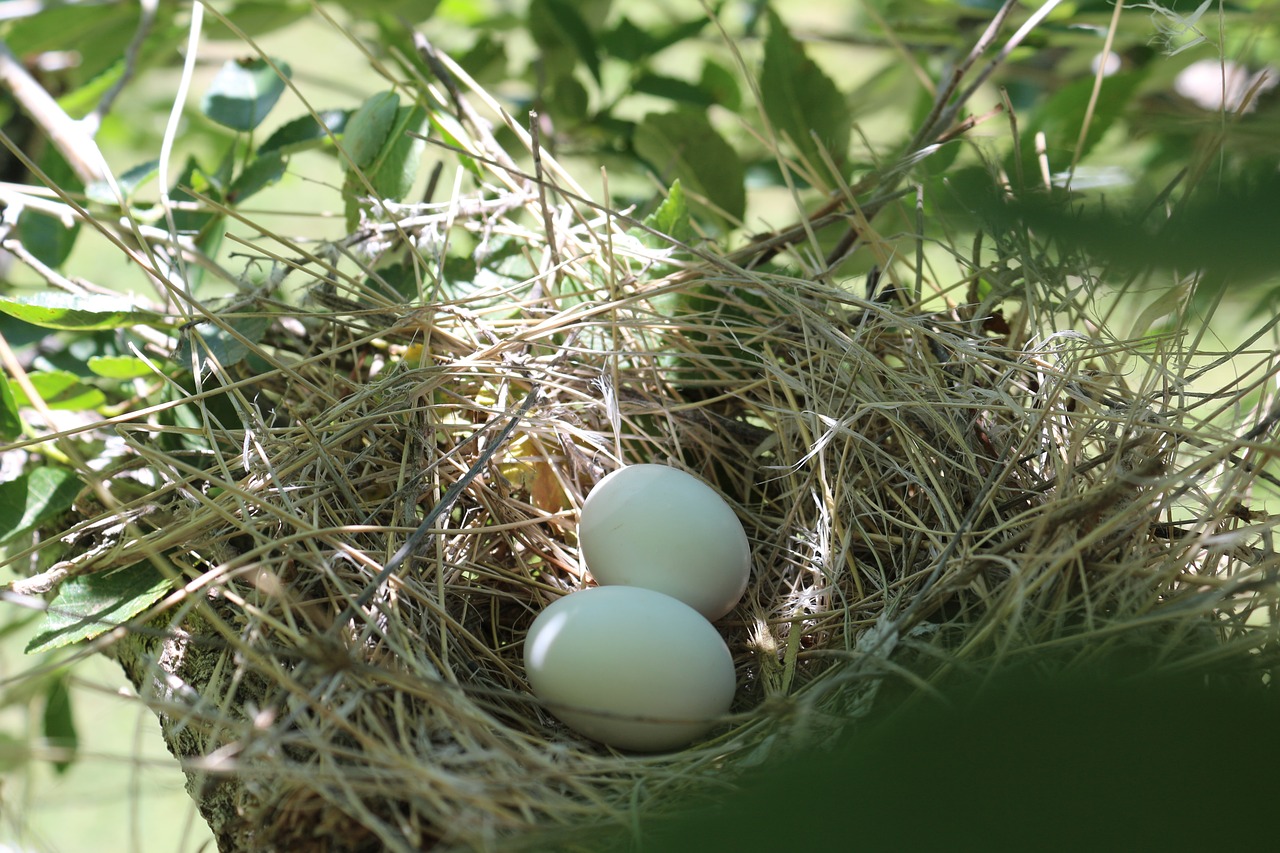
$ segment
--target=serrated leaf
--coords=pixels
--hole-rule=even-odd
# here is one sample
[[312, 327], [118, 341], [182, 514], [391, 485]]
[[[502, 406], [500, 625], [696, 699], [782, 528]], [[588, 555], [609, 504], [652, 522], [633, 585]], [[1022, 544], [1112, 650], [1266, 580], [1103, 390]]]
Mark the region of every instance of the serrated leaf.
[[287, 160], [278, 152], [255, 157], [234, 180], [228, 190], [227, 201], [233, 204], [242, 202], [249, 197], [282, 179], [287, 169]]
[[87, 368], [94, 374], [108, 379], [127, 380], [149, 375], [153, 372], [145, 360], [133, 356], [117, 355], [110, 356], [91, 356], [86, 363]]
[[353, 112], [345, 110], [325, 110], [318, 112], [319, 122], [309, 114], [290, 121], [278, 127], [258, 149], [258, 155], [274, 153], [287, 155], [324, 145], [330, 140], [330, 134], [342, 135]]
[[111, 572], [83, 575], [72, 578], [60, 585], [46, 612], [42, 627], [26, 646], [26, 654], [36, 654], [94, 638], [142, 613], [166, 594], [172, 586], [171, 582], [158, 568], [145, 561]]
[[[685, 242], [692, 237], [694, 233], [690, 222], [688, 206], [681, 183], [678, 178], [670, 188], [666, 197], [654, 212], [645, 218], [644, 224], [658, 232], [677, 241]], [[645, 242], [658, 248], [670, 247], [668, 243], [652, 234], [646, 233], [643, 238]]]
[[0, 442], [12, 442], [21, 436], [23, 432], [23, 424], [19, 413], [17, 401], [7, 377], [0, 375]]
[[[67, 370], [50, 370], [48, 371], [31, 371], [27, 376], [32, 386], [46, 407], [57, 410], [89, 410], [105, 403], [105, 396], [101, 390], [83, 384], [79, 376]], [[28, 406], [33, 404], [21, 386], [14, 386], [12, 390], [18, 406]]]
[[841, 166], [847, 157], [852, 125], [852, 116], [847, 102], [834, 83], [805, 53], [800, 43], [793, 38], [775, 11], [768, 9], [769, 31], [765, 40], [764, 57], [760, 80], [762, 106], [776, 132], [790, 139], [803, 159], [811, 165], [816, 176], [822, 178], [826, 173], [819, 143], [837, 166]]
[[137, 306], [131, 299], [101, 294], [80, 295], [54, 291], [48, 291], [25, 297], [0, 296], [0, 311], [25, 322], [46, 328], [78, 331], [120, 328], [134, 325], [165, 326], [169, 322], [163, 315]]
[[65, 758], [56, 759], [52, 762], [56, 772], [60, 774], [65, 772], [73, 763], [79, 742], [72, 709], [68, 678], [65, 674], [51, 680], [45, 695], [44, 712], [42, 716], [42, 724], [44, 738], [51, 746], [66, 754]]
[[[253, 130], [263, 121], [285, 90], [286, 83], [263, 58], [228, 60], [215, 76], [201, 102], [201, 110], [210, 119], [231, 129], [244, 132]], [[289, 65], [279, 60], [272, 61], [286, 79], [292, 74]]]
[[347, 121], [342, 144], [354, 167], [363, 169], [376, 159], [387, 143], [400, 108], [400, 100], [396, 92], [390, 90], [373, 95], [364, 102]]
[[632, 142], [636, 153], [653, 167], [666, 184], [678, 179], [683, 185], [710, 202], [712, 212], [735, 223], [740, 220], [745, 210], [744, 166], [737, 153], [712, 126], [704, 113], [692, 110], [681, 110], [671, 113], [647, 115], [637, 128]]
[[13, 480], [0, 484], [0, 544], [26, 531], [37, 527], [57, 517], [70, 507], [84, 485], [71, 470], [55, 466], [41, 466], [21, 475]]

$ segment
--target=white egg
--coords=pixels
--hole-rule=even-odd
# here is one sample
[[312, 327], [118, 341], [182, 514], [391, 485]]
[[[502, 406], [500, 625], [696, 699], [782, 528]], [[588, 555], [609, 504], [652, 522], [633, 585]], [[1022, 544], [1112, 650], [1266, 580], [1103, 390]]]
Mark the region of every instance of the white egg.
[[556, 600], [538, 615], [527, 633], [524, 652], [526, 672], [532, 690], [550, 712], [580, 734], [621, 749], [652, 752], [681, 748], [708, 731], [729, 708], [737, 686], [731, 653], [714, 627], [692, 608], [667, 595], [641, 588], [613, 586], [589, 588]]
[[712, 488], [695, 476], [662, 464], [637, 464], [610, 473], [593, 488], [583, 505], [579, 527], [579, 542], [587, 568], [599, 584], [635, 586], [666, 593], [695, 608], [711, 621], [729, 613], [741, 598], [748, 582], [751, 558], [750, 548], [744, 529], [734, 512]]

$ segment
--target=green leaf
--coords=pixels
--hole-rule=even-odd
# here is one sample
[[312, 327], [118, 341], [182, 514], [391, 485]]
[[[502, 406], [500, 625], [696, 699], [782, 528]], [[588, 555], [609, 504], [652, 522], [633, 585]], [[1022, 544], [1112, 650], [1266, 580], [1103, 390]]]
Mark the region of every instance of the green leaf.
[[380, 198], [402, 200], [409, 194], [418, 171], [421, 158], [427, 142], [414, 134], [424, 134], [427, 126], [427, 116], [424, 109], [416, 104], [399, 109], [386, 146], [369, 169], [369, 178]]
[[[101, 390], [83, 384], [78, 376], [66, 370], [51, 370], [28, 372], [28, 377], [34, 389], [48, 408], [58, 410], [90, 410], [105, 403], [106, 399]], [[30, 406], [32, 402], [20, 386], [12, 389], [18, 406]]]
[[[467, 139], [467, 133], [459, 124], [456, 118], [437, 111], [430, 114], [430, 125], [444, 145], [451, 147], [457, 152], [466, 150], [463, 140]], [[461, 153], [456, 153], [459, 163], [477, 179], [484, 180], [486, 174], [473, 158]]]
[[790, 34], [775, 11], [768, 11], [769, 31], [765, 40], [763, 65], [760, 78], [761, 99], [765, 113], [777, 133], [790, 139], [800, 156], [810, 164], [816, 177], [827, 175], [819, 144], [828, 152], [832, 161], [839, 167], [845, 163], [849, 146], [853, 118], [846, 100], [829, 77], [806, 55], [801, 45]]
[[[201, 110], [211, 120], [234, 130], [247, 132], [257, 128], [286, 89], [285, 82], [267, 62], [260, 58], [227, 60], [215, 76], [201, 103]], [[280, 60], [273, 60], [275, 65], [286, 79], [291, 76], [290, 65]]]
[[[220, 203], [224, 201], [222, 186], [217, 176], [209, 174], [193, 157], [189, 157], [183, 169], [170, 191], [170, 196], [173, 201], [201, 202], [194, 193], [200, 194]], [[217, 226], [223, 219], [223, 215], [208, 210], [179, 208], [173, 211], [174, 223], [179, 232], [196, 235], [197, 242], [203, 243], [211, 239]], [[212, 254], [208, 246], [202, 246], [208, 254]], [[196, 267], [195, 272], [199, 273], [202, 268]]]
[[[127, 202], [137, 189], [155, 177], [159, 170], [159, 160], [152, 160], [134, 166], [116, 178], [116, 183]], [[86, 194], [91, 200], [104, 204], [113, 205], [118, 202], [109, 184], [104, 181], [95, 181], [86, 188]]]
[[556, 46], [555, 42], [570, 46], [587, 68], [596, 82], [600, 83], [600, 69], [599, 48], [589, 25], [576, 5], [565, 0], [533, 0], [529, 7], [530, 25], [538, 44], [545, 49]]
[[21, 475], [13, 480], [0, 484], [0, 544], [5, 542], [26, 531], [40, 526], [59, 516], [70, 507], [84, 485], [71, 470], [55, 466], [41, 466]]
[[96, 375], [109, 379], [126, 380], [152, 375], [152, 370], [144, 360], [133, 356], [117, 355], [109, 356], [92, 356], [87, 360], [86, 365], [90, 371]]
[[505, 80], [507, 53], [505, 42], [495, 39], [491, 33], [482, 32], [476, 38], [472, 46], [464, 53], [455, 57], [457, 61], [468, 73], [472, 78], [483, 83], [497, 83]]
[[25, 322], [46, 328], [77, 331], [120, 328], [139, 324], [160, 327], [168, 325], [168, 320], [163, 315], [137, 306], [130, 298], [105, 295], [79, 295], [49, 290], [26, 297], [0, 296], [0, 311]]
[[[1044, 132], [1049, 161], [1054, 171], [1066, 170], [1074, 156], [1082, 160], [1122, 115], [1133, 99], [1139, 85], [1145, 80], [1146, 74], [1139, 71], [1116, 73], [1106, 78], [1099, 92], [1087, 133], [1078, 152], [1074, 151], [1080, 132], [1081, 122], [1093, 93], [1094, 79], [1090, 77], [1071, 82], [1056, 91], [1037, 109], [1020, 134], [1022, 141], [1020, 154], [1025, 174], [1038, 174], [1039, 168], [1035, 140], [1038, 133]], [[1009, 169], [1010, 174], [1016, 174], [1015, 170]]]
[[72, 711], [68, 676], [64, 674], [51, 680], [45, 695], [44, 711], [42, 720], [44, 737], [50, 746], [69, 753], [68, 757], [54, 760], [53, 765], [58, 775], [63, 773], [72, 765], [78, 746], [78, 736]]
[[[712, 212], [735, 223], [742, 219], [746, 202], [744, 185], [745, 171], [741, 160], [734, 150], [712, 126], [704, 112], [688, 109], [664, 114], [649, 114], [636, 129], [633, 141], [635, 152], [652, 166], [665, 183], [671, 184], [678, 180], [695, 194], [708, 200]], [[694, 201], [695, 207], [706, 207]]]
[[278, 182], [286, 173], [287, 161], [279, 152], [255, 157], [233, 181], [227, 193], [227, 201], [233, 204], [241, 202], [265, 188]]
[[7, 377], [0, 375], [0, 442], [12, 442], [21, 436], [23, 432], [23, 423], [18, 411], [18, 405], [9, 381]]
[[[186, 366], [191, 366], [191, 354], [194, 348], [199, 365], [204, 365], [207, 360], [214, 359], [225, 368], [235, 364], [246, 358], [252, 351], [251, 345], [260, 342], [270, 325], [271, 319], [265, 316], [224, 317], [224, 322], [235, 334], [214, 324], [197, 324], [188, 331], [174, 357], [177, 362]], [[197, 346], [193, 341], [196, 337], [201, 341]]]
[[[666, 197], [656, 210], [644, 219], [644, 224], [658, 232], [677, 241], [687, 242], [694, 234], [689, 217], [689, 211], [681, 183], [678, 178], [672, 185]], [[670, 247], [668, 243], [655, 235], [646, 233], [643, 238], [645, 242], [658, 248]]]
[[112, 572], [82, 575], [70, 579], [60, 585], [46, 612], [41, 630], [31, 639], [26, 648], [27, 654], [36, 654], [94, 638], [140, 614], [170, 591], [172, 583], [163, 573], [149, 562], [144, 561]]
[[704, 61], [701, 71], [698, 86], [710, 94], [714, 102], [733, 112], [737, 112], [741, 104], [741, 93], [736, 75], [724, 66], [709, 59]]
[[363, 180], [355, 171], [350, 171], [344, 184], [344, 192], [348, 227], [354, 229], [359, 221], [359, 198], [368, 196], [370, 187], [378, 200], [400, 201], [406, 197], [412, 188], [426, 143], [421, 136], [428, 128], [427, 112], [416, 104], [398, 108], [385, 137], [385, 144], [373, 160], [362, 168]]
[[372, 163], [387, 144], [400, 107], [400, 100], [396, 92], [388, 90], [371, 96], [359, 107], [346, 123], [342, 144], [353, 166], [362, 169]]
[[614, 57], [628, 63], [638, 63], [660, 50], [663, 46], [659, 39], [648, 30], [637, 25], [624, 15], [613, 28], [602, 35], [600, 42], [602, 48]]
[[600, 41], [601, 47], [611, 55], [628, 63], [638, 63], [667, 48], [691, 38], [695, 38], [707, 25], [710, 19], [703, 14], [691, 19], [665, 28], [651, 27], [647, 29], [636, 25], [623, 16], [613, 28], [602, 35]]
[[287, 155], [321, 146], [329, 142], [330, 134], [337, 135], [343, 134], [352, 112], [344, 110], [325, 110], [318, 113], [320, 122], [308, 114], [288, 122], [276, 129], [258, 149], [259, 156], [273, 153]]
[[699, 106], [708, 106], [716, 102], [712, 93], [698, 85], [677, 78], [651, 73], [643, 73], [635, 81], [632, 88], [635, 92], [664, 98], [677, 102], [687, 103]]
[[[311, 4], [307, 2], [272, 0], [241, 0], [222, 12], [246, 37], [254, 38], [282, 28], [307, 16], [311, 10]], [[222, 40], [238, 40], [242, 38], [220, 21], [207, 19], [204, 35], [208, 38]]]
[[[24, 247], [43, 263], [54, 270], [59, 269], [69, 256], [80, 231], [80, 223], [76, 221], [66, 222], [57, 217], [30, 209], [22, 210], [18, 222], [17, 234]], [[83, 184], [57, 149], [50, 146], [40, 159], [40, 166], [54, 186], [60, 187], [70, 194], [75, 194], [83, 190]]]
[[118, 42], [120, 48], [127, 44], [136, 28], [139, 15], [138, 8], [120, 4], [72, 4], [48, 3], [37, 5], [39, 12], [8, 23], [5, 40], [10, 49], [18, 56], [35, 55], [50, 51], [65, 50], [70, 45], [79, 45], [88, 48], [100, 42]]

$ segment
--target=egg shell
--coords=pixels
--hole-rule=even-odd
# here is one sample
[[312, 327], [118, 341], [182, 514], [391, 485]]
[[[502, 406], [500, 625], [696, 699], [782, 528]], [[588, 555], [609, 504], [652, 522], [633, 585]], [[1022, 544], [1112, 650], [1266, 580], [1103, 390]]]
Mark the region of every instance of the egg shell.
[[537, 616], [526, 635], [524, 654], [526, 673], [532, 690], [552, 714], [584, 736], [626, 750], [653, 752], [683, 747], [711, 729], [730, 706], [737, 688], [732, 656], [716, 629], [691, 607], [663, 593], [632, 587], [594, 587], [556, 599]]
[[598, 482], [585, 499], [579, 525], [579, 541], [585, 564], [598, 584], [636, 586], [668, 594], [695, 608], [709, 620], [719, 619], [734, 608], [746, 590], [751, 564], [750, 546], [741, 522], [726, 502], [705, 482], [679, 469], [657, 464], [637, 464], [614, 471]]

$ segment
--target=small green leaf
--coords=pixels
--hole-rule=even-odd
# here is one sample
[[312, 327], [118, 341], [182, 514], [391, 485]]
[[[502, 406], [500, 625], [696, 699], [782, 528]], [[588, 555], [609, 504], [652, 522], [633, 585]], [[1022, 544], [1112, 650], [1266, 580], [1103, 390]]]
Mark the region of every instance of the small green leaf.
[[712, 211], [734, 223], [739, 222], [745, 210], [744, 166], [737, 153], [712, 126], [705, 113], [689, 109], [668, 113], [647, 115], [636, 129], [633, 141], [635, 152], [650, 164], [666, 183], [674, 183], [677, 179], [695, 194], [700, 195], [710, 203]]
[[119, 328], [140, 324], [159, 327], [168, 325], [168, 321], [163, 315], [137, 306], [130, 298], [105, 295], [79, 295], [47, 290], [27, 297], [0, 296], [0, 311], [25, 322], [46, 328], [77, 331]]
[[677, 78], [651, 73], [643, 73], [634, 81], [633, 88], [637, 93], [653, 95], [675, 101], [701, 106], [708, 106], [716, 102], [712, 93], [698, 85]]
[[[173, 201], [186, 201], [200, 203], [194, 192], [207, 197], [216, 202], [224, 201], [221, 183], [216, 175], [210, 175], [193, 157], [189, 157], [182, 172], [171, 189], [170, 196]], [[179, 232], [195, 235], [198, 242], [212, 239], [218, 231], [217, 226], [223, 219], [222, 214], [202, 209], [179, 208], [173, 212], [174, 223]], [[208, 254], [212, 254], [207, 246], [203, 246]], [[200, 273], [202, 268], [196, 267], [195, 272]]]
[[18, 404], [7, 376], [0, 375], [0, 442], [12, 442], [21, 436], [23, 432], [23, 423], [18, 411]]
[[112, 356], [91, 356], [87, 361], [86, 365], [90, 371], [99, 376], [110, 379], [127, 380], [142, 377], [152, 374], [152, 370], [144, 360], [133, 356], [114, 355]]
[[[209, 359], [215, 359], [224, 368], [238, 363], [252, 352], [251, 346], [261, 340], [270, 324], [271, 318], [264, 316], [227, 317], [224, 321], [231, 331], [211, 323], [194, 325], [187, 333], [174, 357], [177, 363], [190, 366], [193, 347], [198, 361], [201, 366]], [[199, 338], [200, 344], [194, 343], [195, 337]]]
[[826, 150], [834, 163], [840, 167], [847, 157], [852, 125], [852, 116], [846, 100], [829, 77], [805, 53], [800, 43], [792, 37], [775, 11], [771, 7], [768, 12], [769, 32], [765, 40], [763, 65], [760, 77], [761, 98], [764, 111], [779, 135], [789, 138], [803, 159], [809, 163], [818, 178], [826, 174], [819, 145]]
[[256, 156], [235, 179], [228, 190], [227, 199], [229, 203], [239, 203], [270, 185], [277, 183], [285, 175], [288, 161], [279, 153]]
[[[64, 410], [90, 410], [105, 403], [106, 398], [101, 390], [83, 384], [77, 375], [65, 370], [31, 371], [27, 377], [43, 402], [49, 409]], [[32, 402], [20, 386], [12, 388], [18, 406], [30, 406]]]
[[[1083, 159], [1123, 114], [1133, 100], [1139, 86], [1146, 78], [1145, 72], [1118, 72], [1105, 79], [1093, 107], [1090, 124], [1084, 139], [1079, 141], [1081, 119], [1093, 98], [1094, 81], [1092, 77], [1064, 84], [1036, 109], [1022, 132], [1021, 156], [1026, 174], [1036, 174], [1039, 168], [1035, 140], [1040, 132], [1044, 134], [1046, 149], [1051, 162], [1065, 167], [1074, 158]], [[1077, 141], [1083, 142], [1079, 151], [1075, 151]]]
[[535, 21], [543, 25], [534, 30], [535, 38], [541, 33], [543, 37], [539, 42], [545, 49], [548, 36], [572, 47], [578, 57], [586, 66], [595, 80], [600, 83], [600, 70], [599, 49], [590, 27], [575, 4], [562, 0], [532, 0], [529, 11], [531, 25]]
[[41, 466], [0, 485], [0, 543], [6, 542], [19, 534], [44, 524], [60, 515], [70, 507], [84, 485], [71, 470], [55, 466]]
[[[159, 170], [159, 160], [152, 160], [134, 166], [116, 178], [116, 183], [127, 202], [137, 189], [155, 177]], [[113, 205], [118, 202], [109, 184], [104, 181], [95, 181], [86, 188], [86, 194], [93, 201], [104, 204]]]
[[426, 142], [418, 136], [426, 132], [427, 120], [426, 112], [419, 106], [413, 105], [400, 108], [386, 145], [376, 161], [371, 165], [369, 179], [381, 199], [403, 200], [408, 194], [416, 177]]
[[363, 169], [374, 161], [386, 145], [399, 110], [400, 98], [394, 91], [385, 91], [372, 96], [363, 103], [347, 121], [342, 144], [354, 167]]
[[737, 112], [741, 104], [741, 94], [737, 78], [734, 73], [724, 66], [709, 59], [704, 61], [699, 80], [699, 87], [710, 94], [714, 102], [733, 112]]
[[78, 746], [78, 736], [72, 711], [68, 678], [65, 674], [51, 680], [45, 695], [45, 701], [43, 717], [43, 735], [49, 745], [68, 754], [65, 758], [56, 759], [52, 762], [56, 772], [61, 775], [72, 765]]
[[[58, 217], [30, 209], [22, 210], [18, 220], [17, 234], [23, 246], [45, 265], [53, 269], [59, 269], [69, 256], [80, 231], [80, 224], [75, 221], [64, 221]], [[72, 194], [80, 192], [83, 188], [83, 184], [62, 155], [54, 148], [50, 147], [40, 159], [40, 166], [53, 184]]]
[[600, 40], [602, 48], [614, 57], [630, 63], [638, 63], [665, 49], [688, 39], [695, 38], [707, 25], [710, 19], [703, 14], [686, 21], [678, 23], [663, 29], [655, 27], [641, 28], [624, 16], [611, 30], [604, 33]]
[[360, 174], [349, 170], [343, 189], [346, 202], [347, 227], [354, 229], [358, 225], [360, 206], [359, 199], [368, 196], [371, 188], [375, 197], [380, 200], [399, 201], [406, 197], [412, 188], [426, 143], [421, 136], [428, 128], [428, 119], [426, 111], [416, 104], [399, 108], [385, 136], [385, 144], [372, 161], [363, 166]]
[[[211, 120], [237, 131], [251, 131], [259, 125], [285, 91], [286, 83], [267, 62], [260, 58], [227, 60], [215, 76], [201, 103], [201, 110]], [[275, 65], [286, 79], [291, 75], [290, 66], [282, 61], [273, 59]]]
[[140, 614], [166, 594], [172, 586], [171, 581], [158, 569], [149, 562], [144, 561], [116, 571], [78, 576], [62, 583], [48, 607], [41, 630], [31, 639], [26, 648], [27, 654], [36, 654], [94, 638]]
[[[644, 224], [658, 232], [677, 241], [685, 242], [692, 237], [694, 233], [690, 223], [688, 207], [680, 181], [677, 179], [672, 185], [666, 197], [654, 212], [645, 218]], [[658, 248], [666, 248], [670, 244], [654, 235], [646, 233], [643, 239], [648, 243]]]
[[259, 148], [257, 153], [261, 156], [271, 153], [287, 155], [324, 145], [330, 140], [330, 134], [342, 135], [352, 113], [345, 110], [325, 110], [319, 112], [320, 122], [308, 114], [288, 122], [277, 128]]
[[659, 39], [648, 30], [637, 25], [624, 15], [612, 29], [604, 33], [601, 38], [601, 47], [614, 57], [628, 63], [638, 63], [664, 47]]

